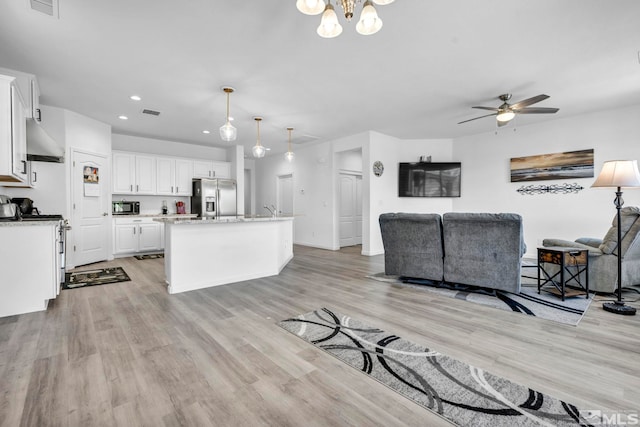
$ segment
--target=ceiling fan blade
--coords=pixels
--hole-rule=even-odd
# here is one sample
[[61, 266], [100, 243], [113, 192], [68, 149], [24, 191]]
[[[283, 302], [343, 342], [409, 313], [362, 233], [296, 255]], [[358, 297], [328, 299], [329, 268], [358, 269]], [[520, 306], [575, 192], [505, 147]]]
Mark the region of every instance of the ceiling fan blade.
[[537, 96], [520, 101], [517, 103], [511, 105], [512, 110], [513, 109], [517, 109], [525, 107], [542, 101], [549, 98], [549, 96], [544, 94], [542, 94]]
[[531, 108], [527, 108], [514, 110], [515, 113], [520, 114], [550, 114], [555, 113], [560, 110], [557, 108], [535, 107]]
[[482, 118], [491, 116], [495, 116], [497, 115], [497, 111], [496, 113], [485, 115], [477, 117], [460, 122], [457, 124], [462, 124], [468, 122]]
[[497, 108], [491, 107], [479, 106], [475, 106], [471, 108], [487, 110], [492, 111], [499, 111], [499, 109]]

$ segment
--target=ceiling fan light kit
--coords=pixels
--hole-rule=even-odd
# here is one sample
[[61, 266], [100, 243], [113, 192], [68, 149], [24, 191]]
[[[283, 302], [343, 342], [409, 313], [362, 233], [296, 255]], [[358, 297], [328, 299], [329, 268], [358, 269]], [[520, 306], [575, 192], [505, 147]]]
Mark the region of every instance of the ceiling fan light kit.
[[[324, 38], [333, 38], [338, 36], [342, 33], [343, 29], [338, 20], [334, 7], [331, 3], [331, 0], [327, 0], [327, 4], [322, 0], [297, 0], [296, 7], [301, 13], [309, 15], [317, 15], [322, 13], [321, 22], [317, 29], [318, 35]], [[363, 6], [359, 21], [356, 26], [356, 30], [359, 34], [366, 35], [370, 35], [376, 33], [381, 29], [383, 24], [373, 4], [382, 5], [386, 5], [391, 3], [396, 0], [365, 0]], [[362, 0], [337, 0], [341, 5], [346, 19], [349, 23], [353, 17], [356, 7], [356, 3], [360, 3]]]
[[237, 136], [237, 129], [230, 123], [229, 108], [229, 99], [230, 93], [233, 93], [234, 89], [226, 86], [221, 88], [226, 94], [227, 99], [226, 108], [226, 123], [220, 127], [220, 136], [222, 140], [228, 142], [236, 140]]
[[498, 128], [507, 125], [518, 114], [552, 114], [558, 112], [559, 108], [535, 107], [528, 107], [531, 105], [542, 101], [549, 98], [549, 96], [543, 94], [520, 101], [514, 104], [509, 104], [508, 102], [512, 96], [511, 94], [501, 94], [498, 98], [504, 103], [498, 107], [475, 106], [471, 108], [493, 111], [492, 113], [459, 122], [458, 124], [462, 124], [485, 117], [495, 116], [496, 117]]

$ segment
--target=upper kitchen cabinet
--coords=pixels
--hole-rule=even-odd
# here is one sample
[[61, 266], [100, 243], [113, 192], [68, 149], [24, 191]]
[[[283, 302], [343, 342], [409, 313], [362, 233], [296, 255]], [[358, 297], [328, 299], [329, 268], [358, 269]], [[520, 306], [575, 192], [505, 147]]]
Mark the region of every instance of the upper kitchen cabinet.
[[153, 156], [114, 151], [112, 156], [113, 178], [113, 194], [134, 194], [149, 195], [156, 194], [156, 158]]
[[18, 89], [15, 77], [0, 75], [0, 181], [11, 182], [26, 182], [27, 178], [26, 123], [26, 113], [23, 99]]
[[193, 178], [230, 178], [230, 162], [208, 161], [196, 160], [192, 163], [194, 163], [194, 169]]
[[187, 196], [191, 196], [191, 185], [193, 174], [193, 162], [190, 160], [165, 157], [157, 157], [157, 175], [156, 186], [157, 190], [156, 194], [161, 195]]
[[0, 68], [0, 74], [14, 77], [18, 88], [23, 98], [25, 110], [25, 117], [35, 119], [36, 122], [40, 122], [42, 119], [39, 103], [40, 91], [37, 80], [35, 75], [18, 71], [2, 68]]

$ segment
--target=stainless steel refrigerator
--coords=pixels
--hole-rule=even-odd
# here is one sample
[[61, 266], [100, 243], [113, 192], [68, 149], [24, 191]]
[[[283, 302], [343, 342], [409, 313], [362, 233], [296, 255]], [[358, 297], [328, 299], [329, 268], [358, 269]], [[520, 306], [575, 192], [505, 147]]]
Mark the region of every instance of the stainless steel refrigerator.
[[237, 216], [237, 200], [236, 181], [231, 179], [193, 179], [192, 184], [191, 209], [191, 213], [196, 214], [200, 217], [210, 219], [215, 219], [233, 217]]

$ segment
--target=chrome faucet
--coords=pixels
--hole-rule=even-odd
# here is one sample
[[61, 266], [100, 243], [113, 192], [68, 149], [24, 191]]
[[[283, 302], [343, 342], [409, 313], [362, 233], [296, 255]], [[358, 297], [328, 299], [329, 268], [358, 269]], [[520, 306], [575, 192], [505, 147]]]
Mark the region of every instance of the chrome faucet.
[[276, 211], [272, 204], [271, 207], [271, 208], [266, 205], [264, 205], [264, 208], [269, 211], [273, 218], [277, 217], [276, 216]]

